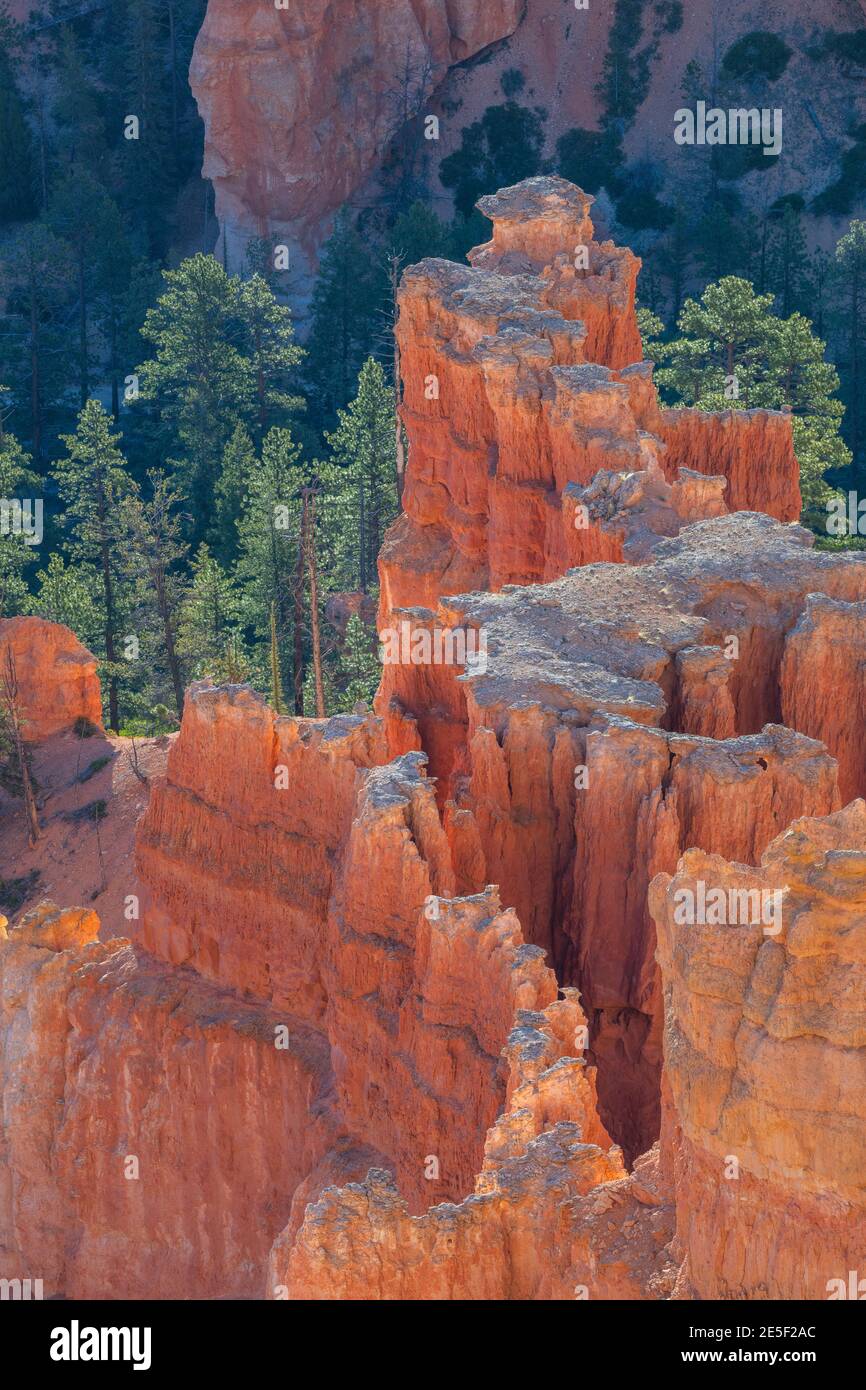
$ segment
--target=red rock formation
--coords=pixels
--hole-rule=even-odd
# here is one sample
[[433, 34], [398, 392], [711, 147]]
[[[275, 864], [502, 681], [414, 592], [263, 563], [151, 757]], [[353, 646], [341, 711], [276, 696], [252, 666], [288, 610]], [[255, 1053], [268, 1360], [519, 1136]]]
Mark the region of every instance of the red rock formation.
[[[866, 1046], [862, 1002], [866, 973], [866, 805], [860, 801], [823, 820], [798, 820], [769, 846], [755, 871], [694, 848], [685, 855], [674, 878], [662, 873], [652, 886], [650, 901], [659, 934], [659, 956], [665, 987], [665, 1067], [677, 1121], [674, 1136], [678, 1243], [684, 1258], [680, 1295], [702, 1298], [825, 1299], [861, 1264], [866, 1232]], [[683, 923], [687, 892], [697, 894], [699, 882], [727, 893], [779, 894], [780, 918], [740, 911], [719, 925]]]
[[100, 728], [102, 724], [100, 685], [96, 672], [96, 658], [85, 649], [69, 629], [36, 617], [17, 617], [0, 621], [0, 670], [6, 662], [8, 651], [13, 654], [20, 693], [19, 700], [24, 723], [23, 731], [26, 741], [37, 742], [70, 728], [80, 718]]
[[[63, 1295], [364, 1298], [513, 1298], [822, 1297], [863, 1235], [858, 929], [866, 806], [839, 811], [839, 790], [862, 786], [860, 629], [866, 601], [865, 557], [814, 552], [809, 533], [767, 515], [724, 511], [721, 489], [789, 516], [796, 503], [789, 421], [770, 416], [662, 418], [646, 364], [625, 365], [633, 348], [634, 258], [591, 242], [588, 198], [562, 180], [535, 180], [487, 201], [495, 232], [468, 269], [430, 260], [406, 274], [400, 320], [410, 452], [406, 507], [382, 554], [383, 615], [401, 634], [385, 665], [376, 714], [313, 720], [278, 717], [246, 687], [192, 688], [164, 780], [155, 784], [136, 847], [144, 910], [140, 943], [97, 942], [94, 914], [40, 910], [0, 943], [0, 1073], [7, 1127], [0, 1150], [0, 1276], [17, 1277], [39, 1258], [50, 1290]], [[682, 927], [673, 915], [676, 893], [702, 876], [735, 887], [787, 889], [783, 929]], [[733, 1153], [742, 1169], [733, 1193], [719, 1165]], [[573, 245], [589, 246], [588, 270], [574, 270]], [[742, 442], [760, 454], [747, 477]], [[815, 1255], [796, 1262], [803, 1230]], [[846, 712], [834, 725], [830, 683]]]
[[0, 1145], [0, 1278], [42, 1277], [45, 1297], [104, 1298], [240, 1297], [263, 1294], [263, 1274], [273, 1233], [288, 1219], [294, 1187], [341, 1132], [332, 1114], [329, 1055], [319, 1036], [293, 1019], [285, 1048], [275, 1047], [275, 1031], [285, 1017], [211, 987], [190, 972], [165, 967], [121, 939], [99, 945], [96, 914], [63, 912], [46, 905], [0, 943], [0, 1044], [4, 1123]]
[[359, 7], [353, 0], [305, 0], [304, 6], [277, 7], [254, 0], [210, 0], [193, 56], [189, 79], [206, 128], [203, 175], [212, 182], [232, 270], [243, 264], [248, 238], [273, 233], [285, 235], [295, 253], [293, 269], [308, 283], [316, 252], [332, 216], [360, 186], [407, 117], [415, 114], [452, 64], [461, 62], [513, 31], [521, 17], [522, 0], [498, 0], [480, 7], [471, 0], [399, 0]]
[[[593, 200], [562, 178], [535, 178], [479, 202], [493, 222], [492, 241], [470, 253], [471, 270], [443, 260], [426, 260], [402, 277], [398, 330], [404, 386], [403, 417], [411, 449], [401, 516], [387, 537], [380, 558], [382, 624], [399, 608], [433, 608], [444, 595], [477, 589], [492, 590], [554, 578], [584, 559], [620, 558], [613, 535], [575, 538], [574, 513], [562, 500], [565, 490], [590, 485], [600, 471], [617, 474], [660, 468], [676, 492], [663, 499], [671, 512], [657, 532], [672, 535], [686, 522], [720, 514], [718, 491], [681, 481], [692, 474], [724, 477], [727, 510], [760, 510], [785, 522], [799, 518], [801, 504], [790, 417], [769, 411], [708, 413], [659, 409], [649, 364], [643, 363], [633, 301], [639, 263], [629, 251], [594, 242], [589, 210]], [[586, 269], [576, 267], [575, 249], [586, 250]], [[386, 709], [391, 694], [386, 681], [379, 706]], [[624, 558], [646, 558], [646, 545]]]

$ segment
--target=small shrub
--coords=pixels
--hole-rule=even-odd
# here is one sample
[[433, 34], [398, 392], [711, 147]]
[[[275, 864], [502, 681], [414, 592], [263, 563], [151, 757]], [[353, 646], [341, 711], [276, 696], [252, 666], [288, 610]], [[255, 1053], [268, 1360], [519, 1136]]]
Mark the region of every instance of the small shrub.
[[520, 68], [509, 68], [503, 72], [500, 78], [500, 85], [505, 98], [511, 99], [521, 92], [525, 86], [525, 76]]
[[744, 79], [762, 77], [775, 82], [783, 73], [793, 52], [779, 36], [765, 31], [752, 31], [735, 42], [722, 59], [722, 68], [728, 77]]

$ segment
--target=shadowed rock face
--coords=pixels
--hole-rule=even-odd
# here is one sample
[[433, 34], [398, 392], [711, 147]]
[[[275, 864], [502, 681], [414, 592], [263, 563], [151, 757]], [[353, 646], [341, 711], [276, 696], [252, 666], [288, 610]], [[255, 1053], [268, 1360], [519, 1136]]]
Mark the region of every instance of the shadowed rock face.
[[[0, 1148], [0, 1277], [19, 1277], [39, 1259], [49, 1291], [71, 1297], [520, 1298], [827, 1297], [827, 1280], [845, 1276], [864, 1233], [860, 926], [866, 810], [841, 800], [866, 791], [862, 747], [864, 557], [816, 552], [802, 527], [788, 419], [766, 413], [681, 418], [658, 409], [647, 364], [632, 364], [634, 257], [591, 242], [587, 197], [561, 180], [532, 180], [485, 201], [494, 233], [467, 269], [432, 260], [406, 273], [400, 322], [409, 451], [405, 514], [391, 531], [382, 558], [383, 617], [453, 653], [457, 633], [483, 635], [483, 662], [402, 656], [385, 666], [375, 714], [318, 720], [278, 717], [247, 687], [192, 687], [180, 731], [139, 828], [140, 941], [98, 943], [95, 915], [43, 907], [0, 939], [0, 1075], [7, 1123]], [[680, 924], [676, 893], [700, 881], [744, 891], [785, 891], [783, 926]], [[557, 245], [590, 244], [587, 275]]]

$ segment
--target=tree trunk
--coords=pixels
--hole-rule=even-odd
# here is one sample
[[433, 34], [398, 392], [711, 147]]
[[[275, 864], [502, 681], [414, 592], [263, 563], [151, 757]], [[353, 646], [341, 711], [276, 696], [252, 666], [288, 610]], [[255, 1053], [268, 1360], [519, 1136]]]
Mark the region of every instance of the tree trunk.
[[32, 438], [34, 458], [41, 459], [42, 453], [41, 391], [40, 380], [39, 349], [39, 332], [35, 282], [31, 279], [30, 294], [30, 341]]
[[[105, 504], [104, 496], [100, 488], [98, 507], [98, 516], [100, 527], [100, 542], [101, 564], [106, 615], [105, 636], [106, 658], [113, 668], [117, 660], [117, 652], [115, 644], [115, 617], [114, 598], [109, 547], [106, 525]], [[113, 669], [109, 677], [109, 720], [111, 732], [119, 733], [119, 714], [118, 681]]]
[[78, 257], [79, 324], [79, 364], [80, 386], [80, 401], [82, 409], [86, 404], [89, 394], [88, 359], [87, 350], [87, 310], [85, 286], [84, 252], [81, 248]]
[[28, 826], [28, 836], [31, 847], [35, 845], [40, 835], [40, 830], [36, 800], [32, 784], [23, 736], [22, 725], [23, 719], [19, 702], [19, 691], [15, 659], [11, 648], [7, 648], [5, 664], [2, 675], [2, 697], [7, 713], [16, 756], [21, 774], [23, 799]]
[[303, 632], [304, 565], [305, 557], [307, 514], [306, 497], [302, 504], [302, 514], [298, 544], [298, 550], [293, 599], [293, 678], [295, 715], [304, 716], [304, 689]]
[[175, 699], [178, 718], [182, 720], [184, 701], [184, 686], [180, 664], [177, 654], [169, 600], [165, 582], [165, 576], [161, 576], [157, 581], [157, 606], [162, 620], [166, 653]]
[[316, 711], [317, 718], [325, 718], [325, 704], [318, 602], [318, 585], [315, 552], [315, 493], [310, 489], [306, 535], [307, 561], [310, 586], [310, 602]]

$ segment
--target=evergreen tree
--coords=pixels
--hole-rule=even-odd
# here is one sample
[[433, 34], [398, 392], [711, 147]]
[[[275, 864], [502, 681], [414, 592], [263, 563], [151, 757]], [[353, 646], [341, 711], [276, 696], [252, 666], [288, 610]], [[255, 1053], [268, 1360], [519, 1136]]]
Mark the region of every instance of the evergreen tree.
[[469, 218], [478, 198], [541, 172], [544, 142], [544, 120], [542, 112], [523, 107], [511, 100], [502, 105], [487, 107], [481, 118], [462, 131], [460, 148], [445, 158], [440, 165], [439, 176], [444, 187], [454, 190], [455, 208], [465, 218]]
[[109, 693], [109, 727], [117, 733], [120, 727], [118, 684], [121, 670], [119, 645], [120, 623], [125, 614], [128, 594], [123, 567], [125, 551], [121, 504], [131, 489], [124, 458], [118, 447], [119, 437], [111, 432], [111, 418], [96, 400], [89, 400], [80, 413], [75, 434], [61, 437], [68, 454], [56, 463], [53, 471], [64, 507], [61, 525], [68, 537], [69, 551], [74, 558], [94, 566], [100, 577], [101, 646], [105, 659]]
[[185, 585], [180, 567], [186, 558], [188, 548], [181, 538], [181, 523], [177, 512], [180, 496], [164, 473], [153, 471], [147, 474], [152, 496], [148, 502], [137, 489], [124, 499], [123, 520], [130, 542], [128, 561], [136, 583], [136, 595], [146, 630], [151, 637], [163, 667], [168, 673], [178, 718], [183, 714], [184, 680], [178, 648], [178, 623]]
[[[376, 563], [386, 528], [398, 512], [393, 391], [379, 363], [369, 357], [359, 373], [357, 395], [347, 409], [339, 411], [339, 427], [326, 436], [335, 468], [321, 471], [324, 492], [320, 513], [329, 544], [329, 557], [326, 567], [331, 586], [357, 588], [365, 592], [376, 580]], [[350, 528], [345, 523], [348, 515], [353, 516]]]
[[99, 579], [97, 571], [87, 564], [66, 563], [60, 553], [54, 552], [48, 556], [47, 568], [38, 572], [36, 578], [38, 589], [31, 606], [34, 613], [49, 621], [61, 624], [71, 629], [86, 647], [93, 648], [100, 644], [103, 625], [100, 614]]
[[207, 544], [202, 543], [191, 564], [191, 581], [181, 607], [178, 631], [178, 653], [196, 679], [214, 673], [234, 636], [238, 615], [238, 597], [232, 579], [211, 553]]
[[845, 383], [848, 408], [847, 422], [848, 426], [847, 436], [853, 455], [855, 468], [858, 474], [863, 470], [864, 443], [866, 439], [864, 368], [866, 361], [866, 221], [854, 220], [836, 247], [835, 260], [841, 287], [840, 326], [843, 338], [842, 374]]
[[428, 205], [420, 201], [414, 201], [408, 209], [397, 217], [388, 235], [387, 242], [388, 254], [399, 257], [402, 266], [410, 266], [428, 257], [455, 259], [453, 236], [451, 230]]
[[239, 594], [239, 612], [242, 622], [254, 634], [257, 644], [258, 678], [263, 686], [270, 686], [268, 653], [271, 635], [271, 606], [275, 606], [276, 634], [283, 688], [294, 688], [294, 657], [290, 655], [289, 640], [299, 621], [294, 602], [297, 585], [298, 554], [301, 541], [301, 490], [306, 480], [300, 461], [300, 451], [288, 429], [272, 429], [265, 439], [260, 466], [251, 479], [238, 528], [239, 552], [235, 573]]
[[343, 687], [342, 707], [348, 711], [357, 703], [362, 701], [371, 707], [379, 682], [380, 668], [377, 652], [377, 635], [368, 629], [357, 614], [352, 614], [347, 624], [343, 648], [340, 658], [340, 681]]
[[[37, 558], [36, 546], [28, 542], [22, 531], [13, 529], [14, 519], [11, 509], [5, 519], [7, 529], [0, 533], [0, 620], [26, 611], [28, 592], [26, 580], [26, 570]], [[26, 498], [33, 502], [37, 500], [38, 480], [29, 468], [30, 459], [13, 436], [4, 432], [0, 424], [0, 504], [5, 507], [17, 502], [19, 507]]]
[[100, 182], [86, 171], [75, 170], [58, 183], [49, 202], [48, 221], [52, 229], [70, 248], [73, 263], [78, 325], [78, 381], [81, 407], [86, 404], [90, 389], [90, 368], [92, 349], [90, 339], [90, 310], [100, 282], [113, 281], [108, 269], [126, 243], [119, 210]]
[[303, 405], [303, 399], [289, 391], [291, 376], [304, 355], [302, 349], [295, 345], [291, 311], [278, 303], [270, 286], [262, 276], [254, 275], [248, 281], [240, 282], [238, 292], [239, 311], [246, 337], [243, 354], [250, 360], [254, 382], [254, 429], [260, 447], [268, 429], [273, 425], [287, 425], [292, 417]]
[[37, 176], [33, 140], [24, 112], [24, 107], [14, 76], [9, 54], [4, 47], [0, 47], [0, 223], [23, 220], [34, 216], [37, 209]]
[[95, 81], [82, 45], [77, 37], [73, 25], [62, 25], [57, 30], [57, 53], [53, 77], [54, 105], [53, 112], [59, 161], [65, 174], [70, 166], [92, 173], [106, 168], [108, 150], [100, 104], [99, 83]]
[[353, 386], [374, 334], [380, 293], [368, 248], [351, 225], [344, 211], [338, 216], [334, 231], [323, 249], [311, 306], [312, 320], [307, 347], [306, 376], [313, 389], [318, 423], [331, 425], [338, 410], [348, 404]]
[[825, 360], [825, 343], [816, 337], [808, 320], [796, 313], [783, 320], [773, 312], [773, 295], [756, 295], [750, 283], [730, 276], [707, 288], [699, 301], [687, 299], [678, 322], [678, 336], [670, 343], [647, 342], [648, 356], [666, 364], [655, 374], [657, 383], [673, 402], [710, 410], [757, 407], [789, 410], [793, 416], [794, 443], [800, 467], [805, 519], [817, 527], [830, 492], [822, 476], [828, 468], [845, 468], [851, 456], [839, 435], [843, 409], [835, 394], [840, 383], [833, 365]]
[[238, 423], [223, 452], [215, 494], [215, 510], [211, 534], [213, 547], [222, 562], [229, 565], [233, 562], [237, 553], [237, 525], [252, 477], [258, 465], [256, 453], [247, 428], [243, 423]]
[[61, 397], [67, 383], [67, 358], [64, 351], [63, 314], [68, 301], [72, 268], [67, 247], [40, 222], [26, 225], [14, 238], [2, 266], [0, 286], [7, 299], [7, 310], [0, 334], [0, 362], [3, 376], [12, 388], [16, 417], [25, 429], [35, 461], [42, 461], [49, 414]]
[[239, 281], [228, 276], [213, 256], [197, 254], [163, 276], [165, 287], [156, 305], [148, 310], [141, 336], [155, 347], [155, 355], [138, 368], [143, 399], [157, 401], [160, 414], [170, 424], [181, 447], [180, 484], [194, 505], [194, 537], [201, 537], [205, 532], [223, 451], [237, 424], [251, 413], [253, 395], [250, 364], [243, 355], [244, 331], [239, 308]]

